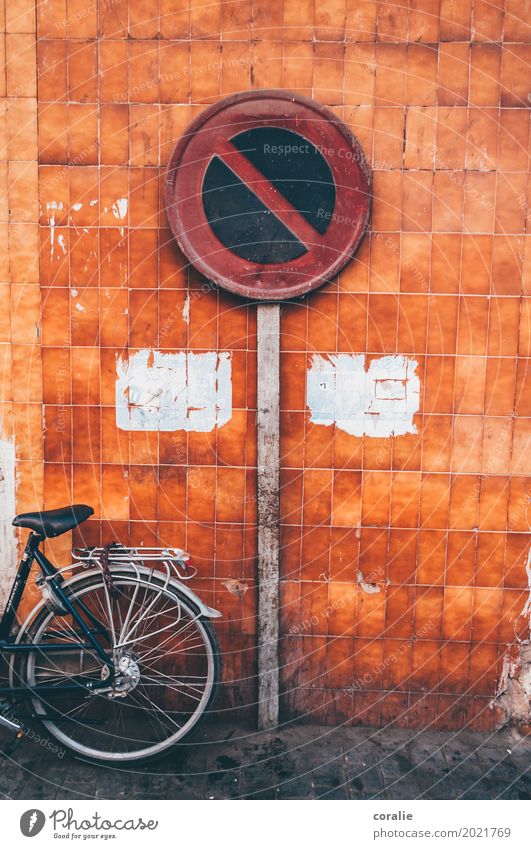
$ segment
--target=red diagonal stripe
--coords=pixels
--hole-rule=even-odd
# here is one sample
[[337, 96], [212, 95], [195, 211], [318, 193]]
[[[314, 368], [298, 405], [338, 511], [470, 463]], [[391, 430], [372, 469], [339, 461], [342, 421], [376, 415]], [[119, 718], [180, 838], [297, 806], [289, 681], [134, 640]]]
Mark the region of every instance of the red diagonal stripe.
[[295, 236], [309, 249], [321, 244], [322, 236], [311, 225], [246, 157], [226, 139], [219, 139], [216, 145], [216, 153], [224, 163]]

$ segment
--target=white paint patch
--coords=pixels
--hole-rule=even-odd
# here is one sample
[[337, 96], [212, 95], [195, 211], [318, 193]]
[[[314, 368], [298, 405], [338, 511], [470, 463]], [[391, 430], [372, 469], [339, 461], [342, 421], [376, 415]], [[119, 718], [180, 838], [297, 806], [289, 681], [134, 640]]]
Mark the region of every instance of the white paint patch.
[[55, 211], [62, 211], [64, 207], [62, 201], [51, 201], [46, 203], [46, 208], [49, 221], [49, 224], [54, 225], [55, 223]]
[[0, 439], [0, 599], [3, 606], [6, 602], [17, 567], [18, 554], [17, 549], [17, 539], [14, 527], [11, 524], [16, 512], [15, 505], [16, 476], [15, 471], [15, 445], [7, 439]]
[[48, 219], [48, 223], [50, 228], [50, 236], [51, 254], [53, 257], [55, 236], [55, 227], [56, 223], [55, 216], [56, 211], [63, 211], [63, 205], [62, 201], [59, 202], [55, 201], [51, 201], [46, 203], [46, 211]]
[[189, 324], [190, 318], [190, 294], [191, 293], [187, 292], [182, 312], [182, 317], [185, 323]]
[[167, 431], [183, 430], [187, 431], [208, 432], [227, 423], [232, 416], [232, 393], [231, 356], [229, 352], [209, 352], [197, 354], [191, 352], [163, 353], [159, 351], [143, 350], [132, 355], [127, 362], [117, 358], [116, 405], [116, 421], [119, 428], [124, 430]]
[[327, 356], [313, 355], [311, 365], [307, 373], [307, 405], [311, 412], [311, 422], [326, 426], [335, 424], [341, 429], [354, 436], [388, 437], [418, 432], [412, 418], [420, 406], [420, 380], [416, 372], [418, 365], [416, 360], [400, 355], [391, 355], [372, 360], [368, 368], [365, 367], [365, 355], [336, 354]]
[[74, 204], [73, 203], [72, 210], [76, 212], [81, 210], [83, 206], [83, 202], [79, 202]]
[[122, 220], [126, 217], [128, 209], [128, 198], [120, 198], [113, 204], [112, 209], [113, 214], [116, 219]]

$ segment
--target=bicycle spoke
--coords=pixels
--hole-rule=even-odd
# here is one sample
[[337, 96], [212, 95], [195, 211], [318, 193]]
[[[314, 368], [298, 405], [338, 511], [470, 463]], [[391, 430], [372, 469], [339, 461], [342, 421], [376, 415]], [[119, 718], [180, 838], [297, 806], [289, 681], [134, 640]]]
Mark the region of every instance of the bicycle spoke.
[[182, 727], [170, 717], [168, 716], [166, 712], [152, 701], [147, 694], [142, 692], [145, 687], [141, 684], [137, 689], [139, 695], [146, 699], [151, 706], [158, 712], [159, 712], [174, 725], [179, 729]]
[[[159, 651], [173, 639], [178, 636], [191, 626], [196, 624], [196, 619], [190, 619], [187, 623], [156, 646], [148, 650], [148, 653], [143, 655], [139, 655], [139, 659], [145, 661], [152, 658], [149, 656], [155, 651]], [[158, 657], [162, 657], [166, 656], [166, 652], [162, 652]]]
[[69, 710], [61, 712], [64, 717], [73, 718], [76, 711], [80, 711], [83, 709], [88, 710], [89, 706], [88, 700], [83, 701], [79, 705], [75, 706]]
[[[125, 646], [129, 646], [133, 645], [144, 638], [145, 634], [142, 634], [135, 638], [130, 639], [126, 639], [119, 643], [115, 648], [122, 648]], [[171, 628], [171, 629], [175, 628], [175, 624], [176, 623], [172, 622], [167, 625], [163, 627], [149, 633], [150, 638], [163, 632]]]
[[135, 600], [139, 590], [139, 586], [138, 583], [135, 587], [124, 622], [121, 627], [119, 639], [120, 644], [124, 638], [125, 630], [128, 626], [132, 612]]
[[36, 671], [41, 670], [42, 677], [45, 677], [47, 683], [57, 680], [58, 681], [63, 679], [67, 681], [77, 677], [88, 675], [92, 673], [96, 673], [100, 670], [97, 667], [79, 672], [68, 674], [70, 673], [62, 672], [54, 675], [46, 674], [46, 672], [52, 672], [52, 670], [48, 670], [43, 667], [35, 667]]
[[[135, 628], [141, 627], [134, 641], [141, 640], [148, 632], [149, 623], [161, 617], [168, 615], [174, 611], [178, 611], [178, 616], [173, 623], [173, 626], [179, 622], [181, 615], [181, 606], [179, 602], [168, 609], [167, 605], [171, 602], [169, 598], [163, 607], [152, 614], [149, 613], [150, 606], [141, 617], [141, 621], [138, 621]], [[133, 642], [130, 638], [129, 640], [132, 629], [127, 636], [127, 642], [132, 643]], [[150, 630], [149, 635], [153, 636], [154, 632]], [[121, 644], [125, 644], [125, 641]]]
[[[200, 701], [202, 697], [202, 693], [198, 696], [188, 694], [177, 686], [173, 686], [166, 681], [165, 680], [163, 686], [167, 687], [171, 690], [187, 697], [193, 698]], [[161, 686], [161, 679], [153, 678], [144, 674], [143, 679], [143, 686]]]

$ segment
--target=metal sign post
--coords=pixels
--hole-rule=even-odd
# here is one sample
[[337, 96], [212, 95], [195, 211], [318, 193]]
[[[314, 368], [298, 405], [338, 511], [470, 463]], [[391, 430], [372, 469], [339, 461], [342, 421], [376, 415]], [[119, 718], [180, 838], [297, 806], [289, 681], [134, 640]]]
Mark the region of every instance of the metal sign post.
[[280, 541], [279, 537], [280, 505], [279, 370], [280, 305], [276, 303], [264, 303], [257, 306], [257, 450], [258, 566], [258, 725], [261, 730], [272, 728], [278, 725], [279, 711], [279, 654], [278, 650], [279, 628], [279, 583]]
[[258, 339], [257, 343], [258, 557], [258, 721], [260, 729], [274, 728], [279, 722], [279, 536], [280, 506], [279, 389], [280, 305], [276, 302], [300, 296], [314, 290], [338, 273], [352, 257], [368, 226], [370, 206], [370, 179], [361, 148], [352, 133], [333, 113], [310, 100], [284, 91], [253, 91], [232, 96], [204, 110], [175, 147], [169, 163], [165, 185], [165, 201], [170, 227], [183, 253], [205, 277], [233, 293], [261, 302], [257, 308]]

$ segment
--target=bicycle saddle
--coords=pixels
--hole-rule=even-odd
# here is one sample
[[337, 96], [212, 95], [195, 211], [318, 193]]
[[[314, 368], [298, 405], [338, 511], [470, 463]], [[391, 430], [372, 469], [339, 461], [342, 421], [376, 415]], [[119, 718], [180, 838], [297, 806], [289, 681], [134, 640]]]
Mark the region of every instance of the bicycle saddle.
[[78, 504], [47, 511], [22, 513], [16, 516], [11, 523], [15, 526], [27, 528], [35, 532], [44, 538], [58, 536], [74, 528], [86, 520], [94, 511], [92, 507], [82, 504]]

